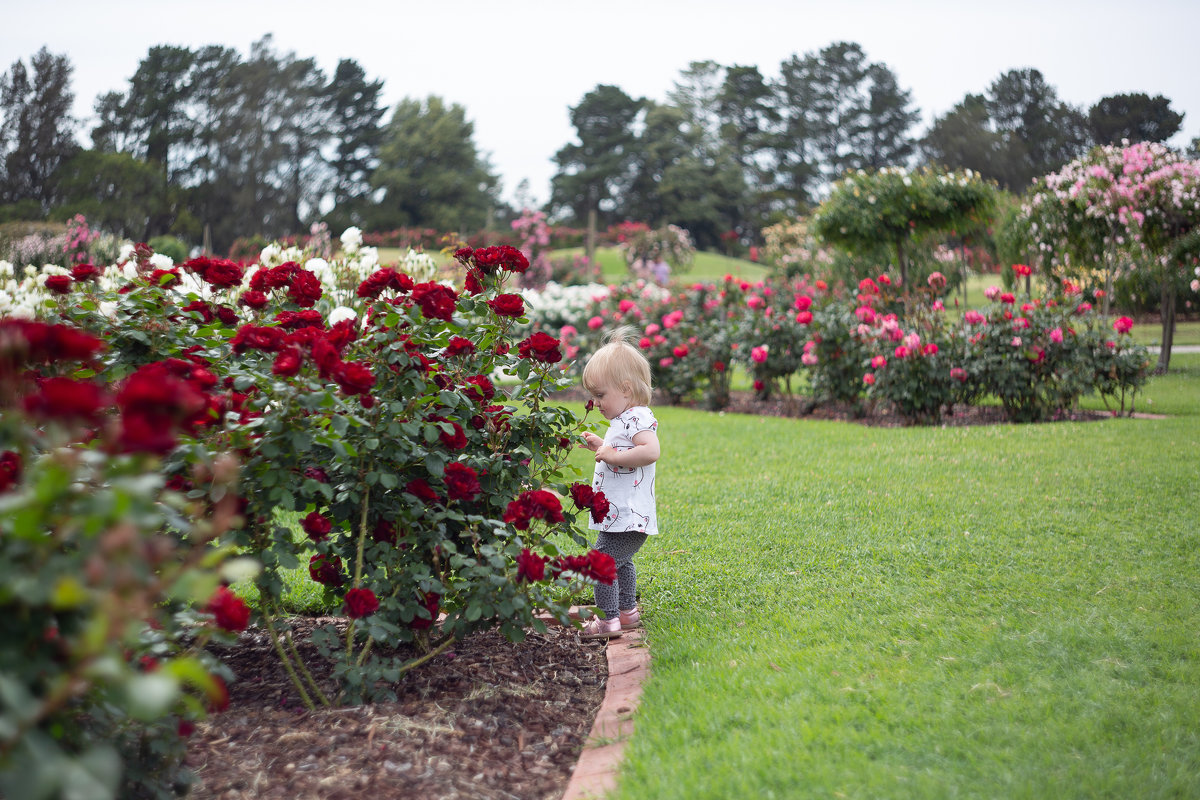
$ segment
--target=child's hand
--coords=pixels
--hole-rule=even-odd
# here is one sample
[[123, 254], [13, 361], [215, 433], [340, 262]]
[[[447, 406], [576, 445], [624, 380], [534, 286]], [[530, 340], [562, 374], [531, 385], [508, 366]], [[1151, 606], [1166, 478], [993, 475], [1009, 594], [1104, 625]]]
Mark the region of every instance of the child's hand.
[[582, 446], [593, 451], [598, 451], [605, 441], [596, 434], [591, 432], [586, 432], [583, 434], [585, 442]]
[[617, 456], [618, 451], [611, 446], [601, 443], [601, 446], [597, 448], [595, 459], [596, 463], [604, 462], [614, 466], [613, 461]]

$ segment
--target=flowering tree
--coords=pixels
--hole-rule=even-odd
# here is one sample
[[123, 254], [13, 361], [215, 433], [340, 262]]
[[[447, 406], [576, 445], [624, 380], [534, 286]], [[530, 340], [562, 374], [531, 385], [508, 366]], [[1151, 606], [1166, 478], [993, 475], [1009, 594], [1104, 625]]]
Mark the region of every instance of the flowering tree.
[[912, 172], [895, 166], [872, 172], [860, 170], [849, 174], [835, 184], [830, 197], [818, 208], [812, 219], [813, 231], [825, 241], [855, 251], [886, 245], [894, 249], [902, 286], [908, 287], [908, 266], [906, 251], [912, 239], [938, 232], [949, 232], [961, 226], [977, 227], [993, 213], [996, 191], [995, 184], [970, 171], [949, 173], [927, 167]]
[[1063, 275], [1075, 275], [1080, 269], [1103, 268], [1108, 292], [1118, 259], [1125, 259], [1126, 268], [1152, 270], [1161, 288], [1162, 346], [1156, 372], [1167, 371], [1172, 347], [1178, 283], [1186, 278], [1195, 244], [1190, 236], [1200, 224], [1200, 161], [1190, 160], [1158, 143], [1144, 142], [1124, 147], [1102, 146], [1036, 182], [1020, 216], [1028, 226], [1039, 254], [1051, 270]]
[[655, 230], [644, 223], [626, 221], [611, 228], [609, 232], [616, 240], [632, 273], [639, 277], [665, 284], [670, 270], [684, 271], [691, 265], [694, 258], [695, 247], [687, 230], [670, 224]]

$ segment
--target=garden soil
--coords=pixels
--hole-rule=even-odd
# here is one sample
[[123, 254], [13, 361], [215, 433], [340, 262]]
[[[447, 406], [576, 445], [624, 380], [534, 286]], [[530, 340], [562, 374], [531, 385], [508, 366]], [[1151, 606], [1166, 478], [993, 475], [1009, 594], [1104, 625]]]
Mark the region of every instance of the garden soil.
[[[252, 628], [242, 634], [237, 644], [216, 652], [235, 672], [228, 708], [198, 725], [189, 742], [187, 763], [196, 776], [189, 798], [287, 800], [368, 798], [372, 800], [486, 798], [525, 800], [562, 797], [604, 694], [607, 670], [603, 643], [581, 642], [575, 629], [551, 626], [545, 635], [531, 631], [524, 642], [513, 644], [494, 631], [473, 635], [410, 673], [396, 686], [397, 702], [309, 711], [304, 708], [262, 628]], [[305, 652], [308, 632], [330, 619], [293, 619], [294, 638]], [[328, 675], [316, 674], [328, 694], [336, 691]]]
[[[198, 726], [189, 743], [188, 764], [197, 776], [190, 796], [198, 800], [248, 798], [287, 800], [362, 798], [375, 800], [485, 798], [524, 800], [559, 798], [564, 792], [604, 694], [607, 672], [603, 642], [581, 642], [575, 629], [552, 626], [545, 635], [531, 631], [523, 643], [509, 643], [496, 631], [474, 635], [407, 675], [396, 687], [397, 702], [306, 711], [262, 629], [252, 628], [218, 654], [234, 671], [229, 707]], [[851, 421], [868, 425], [895, 426], [906, 424], [898, 417], [835, 406], [815, 407], [798, 398], [757, 399], [751, 392], [734, 392], [727, 413]], [[944, 425], [995, 424], [1004, 421], [1000, 408], [966, 406], [953, 408], [940, 422]], [[292, 619], [294, 635], [305, 652], [308, 632], [329, 619]], [[1075, 421], [1107, 418], [1106, 412], [1084, 411], [1070, 417]], [[329, 695], [336, 691], [328, 675], [317, 674]], [[557, 395], [557, 399], [586, 400], [575, 390]]]

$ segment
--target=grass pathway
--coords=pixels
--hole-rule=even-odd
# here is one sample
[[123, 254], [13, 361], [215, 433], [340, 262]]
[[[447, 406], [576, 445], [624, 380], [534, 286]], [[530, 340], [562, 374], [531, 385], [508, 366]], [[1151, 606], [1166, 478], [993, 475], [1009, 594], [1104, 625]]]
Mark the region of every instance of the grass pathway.
[[1188, 372], [1149, 387], [1185, 415], [1166, 419], [1030, 426], [895, 429], [659, 409], [665, 453], [659, 471], [661, 534], [640, 558], [654, 664], [617, 796], [624, 798], [1195, 796], [1200, 792], [1200, 605], [1200, 383]]

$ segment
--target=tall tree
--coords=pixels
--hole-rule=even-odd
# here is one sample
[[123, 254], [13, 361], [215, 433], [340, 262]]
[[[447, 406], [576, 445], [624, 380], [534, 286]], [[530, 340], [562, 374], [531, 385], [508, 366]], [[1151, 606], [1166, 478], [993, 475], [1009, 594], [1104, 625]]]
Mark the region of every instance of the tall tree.
[[774, 93], [756, 66], [733, 65], [725, 69], [725, 79], [717, 96], [716, 112], [720, 123], [720, 135], [726, 152], [742, 171], [744, 185], [762, 188], [746, 195], [747, 204], [737, 214], [732, 228], [743, 236], [756, 234], [769, 210], [770, 188], [773, 181], [769, 153], [778, 119]]
[[920, 144], [925, 161], [951, 170], [968, 169], [993, 178], [998, 174], [1007, 174], [1008, 169], [1001, 164], [1007, 154], [1004, 137], [992, 129], [987, 101], [982, 94], [969, 94], [945, 115], [936, 118]]
[[54, 201], [52, 177], [57, 169], [80, 149], [73, 137], [75, 121], [70, 112], [74, 97], [70, 87], [72, 67], [66, 55], [55, 55], [43, 46], [31, 59], [32, 74], [19, 59], [0, 79], [0, 113], [4, 114], [0, 128], [0, 155], [3, 169], [0, 175], [0, 202], [15, 203], [25, 200], [35, 200], [45, 212]]
[[376, 227], [421, 226], [450, 231], [470, 232], [485, 226], [491, 208], [496, 202], [498, 179], [477, 149], [474, 140], [474, 124], [467, 119], [465, 109], [457, 104], [447, 104], [441, 97], [431, 96], [422, 101], [408, 97], [397, 104], [384, 130], [378, 166], [372, 177], [372, 187], [383, 194], [373, 212], [370, 222]]
[[145, 162], [128, 153], [106, 152], [92, 149], [81, 151], [63, 165], [56, 175], [56, 193], [59, 199], [56, 215], [66, 217], [80, 212], [86, 217], [90, 226], [136, 241], [147, 241], [152, 219], [169, 207], [159, 165]]
[[819, 181], [829, 182], [849, 170], [906, 164], [915, 147], [909, 132], [919, 117], [909, 91], [901, 89], [893, 72], [884, 63], [870, 62], [859, 44], [839, 41], [817, 52], [783, 61], [776, 90], [782, 123], [776, 158], [793, 191], [802, 189], [811, 194]]
[[565, 210], [570, 211], [578, 222], [586, 221], [589, 211], [595, 211], [604, 224], [615, 222], [622, 214], [627, 190], [633, 178], [638, 140], [635, 124], [645, 104], [645, 100], [632, 98], [616, 86], [602, 84], [585, 94], [578, 105], [570, 109], [570, 116], [579, 143], [568, 143], [553, 156], [559, 169], [552, 178], [551, 207], [556, 213]]
[[1119, 144], [1126, 139], [1130, 144], [1144, 141], [1164, 142], [1176, 134], [1181, 128], [1184, 116], [1172, 110], [1168, 99], [1160, 94], [1152, 98], [1144, 93], [1110, 95], [1102, 98], [1089, 109], [1088, 118], [1091, 133], [1097, 144]]
[[683, 71], [667, 95], [668, 102], [682, 112], [684, 122], [702, 156], [712, 155], [720, 145], [720, 119], [717, 113], [718, 98], [725, 80], [725, 68], [715, 61], [692, 61]]
[[334, 142], [334, 151], [329, 163], [333, 171], [331, 198], [335, 208], [325, 218], [337, 229], [363, 224], [364, 210], [371, 190], [370, 177], [378, 162], [378, 153], [383, 134], [381, 122], [387, 109], [380, 104], [383, 81], [368, 81], [362, 68], [355, 60], [343, 59], [338, 64], [327, 90], [327, 100], [330, 115], [329, 132]]
[[1082, 111], [1060, 100], [1054, 87], [1047, 83], [1041, 72], [1035, 69], [1021, 69], [1004, 72], [988, 87], [987, 100], [989, 115], [993, 129], [1003, 137], [1008, 155], [1004, 162], [1008, 174], [995, 176], [1008, 188], [1021, 191], [1036, 177], [1053, 171], [1085, 151], [1089, 144], [1086, 118]]

